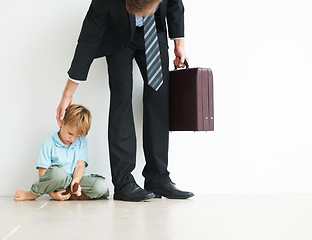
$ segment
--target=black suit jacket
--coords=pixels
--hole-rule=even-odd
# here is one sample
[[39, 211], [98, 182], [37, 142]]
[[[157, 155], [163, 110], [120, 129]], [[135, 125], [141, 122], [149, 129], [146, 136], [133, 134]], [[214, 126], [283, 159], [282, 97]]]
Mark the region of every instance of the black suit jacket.
[[[92, 62], [95, 58], [106, 56], [111, 54], [129, 45], [134, 35], [136, 26], [135, 20], [135, 16], [128, 13], [125, 6], [125, 0], [92, 0], [90, 7], [84, 20], [73, 60], [70, 68], [68, 72], [69, 76], [73, 79], [80, 80], [86, 80], [89, 69]], [[170, 38], [184, 37], [184, 8], [182, 0], [163, 0], [160, 4], [158, 9], [155, 13], [156, 28], [159, 33], [164, 32], [165, 34], [165, 41], [167, 41], [167, 25]]]

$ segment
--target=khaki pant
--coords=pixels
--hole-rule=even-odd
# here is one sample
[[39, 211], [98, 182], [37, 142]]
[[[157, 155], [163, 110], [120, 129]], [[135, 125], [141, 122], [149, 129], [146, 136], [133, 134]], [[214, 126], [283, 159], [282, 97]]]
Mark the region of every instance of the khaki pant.
[[[38, 195], [48, 194], [66, 189], [72, 182], [72, 178], [60, 165], [54, 165], [49, 167], [45, 174], [38, 180], [40, 181], [33, 184], [30, 191], [35, 194]], [[81, 179], [80, 184], [82, 190], [86, 196], [92, 199], [105, 198], [109, 196], [109, 191], [105, 182], [105, 178], [99, 175], [95, 174], [90, 174], [92, 175], [85, 176]]]

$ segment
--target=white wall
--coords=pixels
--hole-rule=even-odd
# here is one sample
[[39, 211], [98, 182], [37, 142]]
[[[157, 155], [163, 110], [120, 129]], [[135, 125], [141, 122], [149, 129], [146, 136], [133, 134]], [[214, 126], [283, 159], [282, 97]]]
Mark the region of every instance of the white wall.
[[[178, 187], [200, 193], [283, 193], [312, 192], [312, 113], [311, 109], [312, 51], [311, 23], [312, 19], [312, 2], [308, 0], [265, 0], [261, 1], [241, 0], [185, 0], [186, 14], [186, 47], [190, 60], [191, 67], [209, 67], [214, 71], [215, 97], [215, 132], [170, 132], [170, 165], [171, 177]], [[2, 170], [0, 186], [2, 196], [12, 196], [17, 188], [28, 189], [38, 177], [35, 167], [40, 147], [43, 141], [58, 130], [55, 118], [56, 109], [66, 82], [66, 73], [70, 64], [83, 18], [89, 5], [90, 0], [78, 1], [72, 0], [62, 1], [17, 0], [0, 2], [0, 47], [1, 85], [0, 90], [1, 118], [1, 164]], [[111, 189], [107, 139], [107, 125], [109, 97], [106, 63], [104, 58], [94, 62], [91, 68], [88, 81], [80, 85], [74, 97], [74, 102], [84, 104], [93, 112], [93, 125], [88, 137], [90, 164], [88, 171], [105, 175], [108, 179]], [[134, 103], [138, 142], [137, 167], [134, 174], [139, 184], [143, 183], [141, 172], [144, 165], [144, 160], [141, 147], [142, 107], [142, 81], [136, 66], [135, 70]], [[170, 53], [173, 60], [172, 43]]]

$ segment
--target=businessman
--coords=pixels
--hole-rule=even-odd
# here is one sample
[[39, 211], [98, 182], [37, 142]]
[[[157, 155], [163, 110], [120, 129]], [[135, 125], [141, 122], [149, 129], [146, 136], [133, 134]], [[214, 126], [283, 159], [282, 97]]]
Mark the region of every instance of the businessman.
[[[186, 199], [192, 197], [193, 193], [177, 189], [170, 178], [168, 169], [169, 113], [169, 65], [167, 32], [174, 43], [174, 50], [175, 56], [174, 65], [178, 67], [185, 67], [184, 62], [187, 58], [184, 47], [184, 7], [181, 0], [92, 0], [90, 7], [84, 20], [72, 63], [68, 72], [69, 78], [59, 105], [57, 109], [57, 120], [59, 124], [64, 115], [66, 108], [71, 103], [73, 95], [79, 83], [86, 80], [91, 63], [96, 58], [106, 56], [108, 68], [110, 93], [110, 102], [108, 131], [109, 149], [112, 180], [114, 187], [114, 199], [126, 201], [142, 201], [157, 197], [164, 197], [172, 199]], [[137, 63], [144, 81], [143, 104], [143, 146], [146, 163], [142, 173], [145, 179], [144, 189], [139, 186], [131, 173], [135, 169], [136, 159], [136, 138], [133, 118], [132, 103], [133, 75], [133, 58]]]

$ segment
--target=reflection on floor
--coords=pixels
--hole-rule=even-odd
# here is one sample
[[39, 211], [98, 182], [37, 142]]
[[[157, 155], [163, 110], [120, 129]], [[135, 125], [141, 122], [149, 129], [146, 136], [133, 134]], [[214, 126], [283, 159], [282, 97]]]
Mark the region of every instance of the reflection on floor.
[[261, 240], [306, 240], [312, 240], [312, 194], [265, 194], [261, 195], [233, 194], [209, 194], [207, 195], [199, 195], [187, 200], [153, 199], [147, 202], [131, 202], [115, 201], [111, 199], [92, 201], [74, 201], [58, 202], [44, 196], [33, 201], [15, 202], [12, 197], [0, 197], [1, 220], [0, 239], [97, 239], [120, 240], [182, 240], [186, 239], [199, 240], [226, 240]]

